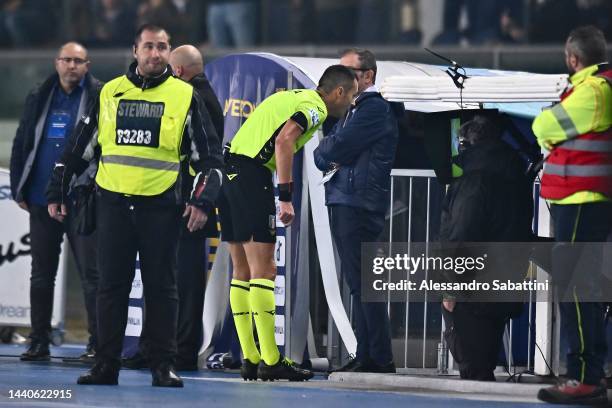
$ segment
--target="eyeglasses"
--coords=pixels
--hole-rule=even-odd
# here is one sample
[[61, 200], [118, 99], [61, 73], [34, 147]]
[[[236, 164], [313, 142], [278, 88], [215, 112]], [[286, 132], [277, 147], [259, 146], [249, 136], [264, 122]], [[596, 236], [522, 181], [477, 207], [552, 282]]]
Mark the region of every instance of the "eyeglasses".
[[360, 71], [364, 72], [366, 71], [373, 70], [373, 68], [362, 68], [350, 67], [346, 67], [354, 71]]
[[83, 59], [79, 58], [63, 57], [58, 57], [57, 60], [62, 62], [66, 64], [69, 64], [74, 61], [75, 65], [82, 65], [89, 62], [88, 60]]

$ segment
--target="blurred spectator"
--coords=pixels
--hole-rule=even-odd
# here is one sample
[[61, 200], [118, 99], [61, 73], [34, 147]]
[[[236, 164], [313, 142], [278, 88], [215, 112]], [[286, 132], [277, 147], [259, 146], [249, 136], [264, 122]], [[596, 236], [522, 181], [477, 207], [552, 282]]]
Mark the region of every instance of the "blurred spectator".
[[[434, 44], [441, 45], [447, 45], [458, 44], [464, 39], [468, 40], [470, 44], [477, 45], [491, 43], [521, 41], [524, 37], [523, 31], [520, 27], [522, 6], [522, 0], [489, 0], [485, 1], [471, 0], [445, 0], [443, 18], [443, 31], [434, 40]], [[467, 27], [462, 30], [461, 23], [462, 12], [464, 8], [467, 19]]]
[[603, 31], [607, 38], [612, 38], [612, 1], [608, 0], [577, 0], [577, 6], [579, 9], [581, 17], [581, 24], [588, 25], [594, 25]]
[[392, 8], [392, 1], [388, 0], [358, 0], [357, 21], [355, 36], [355, 42], [361, 44], [368, 44], [383, 43], [388, 40], [390, 16]]
[[88, 45], [100, 47], [127, 46], [131, 44], [135, 26], [136, 14], [133, 6], [125, 0], [98, 0], [97, 3], [98, 12], [93, 25], [93, 33], [91, 33], [91, 38], [87, 41]]
[[564, 43], [565, 40], [570, 30], [577, 25], [594, 25], [600, 29], [609, 36], [612, 35], [612, 1], [606, 0], [536, 0], [531, 9], [530, 41], [536, 43]]
[[170, 33], [172, 33], [171, 44], [181, 44], [185, 42], [188, 34], [185, 30], [186, 24], [186, 18], [184, 14], [180, 13], [179, 9], [176, 4], [178, 2], [185, 11], [186, 2], [181, 2], [170, 0], [143, 0], [138, 8], [138, 27], [147, 24], [151, 24], [165, 28]]
[[258, 7], [260, 3], [256, 0], [211, 0], [208, 7], [207, 24], [210, 43], [214, 47], [247, 47], [255, 45], [256, 41], [259, 18]]
[[[179, 12], [185, 16], [185, 26], [188, 33], [187, 43], [198, 44], [198, 45], [207, 42], [208, 38], [206, 19], [207, 11], [207, 2], [199, 0], [175, 0], [175, 4], [179, 10]], [[174, 44], [178, 45], [179, 43], [175, 41]], [[183, 2], [184, 6], [179, 4]]]
[[511, 0], [502, 2], [500, 13], [500, 41], [506, 43], [514, 43], [525, 42], [527, 39], [527, 32], [524, 26], [523, 15], [524, 17], [524, 6], [522, 0]]
[[[422, 34], [419, 25], [419, 14], [421, 6], [419, 0], [403, 0], [399, 5], [398, 14], [399, 12], [399, 30], [397, 34], [397, 42], [401, 43], [420, 44], [422, 38]], [[390, 20], [391, 16], [387, 16], [387, 25]]]
[[54, 37], [51, 33], [54, 33], [54, 14], [49, 0], [0, 0], [0, 45], [20, 47], [25, 47], [42, 44]]
[[[136, 24], [148, 22], [168, 27], [173, 34], [172, 44], [176, 46], [189, 43], [201, 46], [209, 41], [214, 47], [248, 47], [258, 44], [321, 44], [420, 44], [423, 36], [422, 28], [429, 39], [427, 27], [422, 27], [421, 15], [425, 19], [439, 10], [433, 3], [422, 0], [82, 0], [0, 0], [0, 47], [31, 47], [52, 46], [64, 39], [79, 40], [93, 47], [122, 47], [128, 45]], [[605, 33], [612, 37], [612, 0], [444, 0], [443, 28], [433, 40], [433, 45], [531, 43], [549, 43], [562, 44], [569, 30], [576, 24], [597, 26]]]
[[95, 5], [99, 0], [86, 0], [88, 1], [72, 2], [67, 6], [66, 11], [67, 15], [64, 16], [64, 20], [69, 19], [71, 24], [64, 26], [64, 34], [65, 38], [69, 38], [83, 43], [87, 45], [89, 40], [93, 37], [93, 26], [94, 16], [96, 9]]
[[306, 24], [311, 23], [311, 17], [314, 13], [311, 0], [269, 0], [263, 2], [261, 13], [264, 20], [262, 22], [264, 26], [262, 41], [272, 44], [298, 44], [306, 42], [312, 42], [314, 38], [308, 37], [311, 32]]
[[570, 30], [575, 24], [575, 18], [580, 14], [575, 0], [538, 0], [534, 5], [531, 11], [532, 16], [530, 27], [530, 41], [538, 43], [563, 43], [565, 40]]
[[317, 32], [317, 43], [322, 44], [346, 44], [353, 43], [355, 38], [354, 33], [354, 27], [356, 19], [356, 8], [355, 1], [351, 0], [337, 0], [333, 1], [325, 0], [314, 0]]

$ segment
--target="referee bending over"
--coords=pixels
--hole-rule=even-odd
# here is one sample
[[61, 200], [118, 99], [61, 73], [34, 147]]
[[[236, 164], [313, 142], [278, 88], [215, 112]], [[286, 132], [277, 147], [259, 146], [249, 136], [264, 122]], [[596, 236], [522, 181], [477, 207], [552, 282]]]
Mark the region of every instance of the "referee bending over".
[[[222, 235], [222, 240], [228, 242], [233, 265], [233, 276], [230, 292], [230, 303], [244, 358], [241, 374], [245, 380], [265, 380], [286, 379], [292, 381], [300, 381], [312, 378], [312, 372], [298, 368], [292, 361], [280, 355], [275, 340], [275, 309], [274, 284], [276, 269], [273, 253], [276, 239], [276, 211], [272, 178], [272, 172], [277, 170], [280, 207], [278, 216], [285, 225], [290, 225], [294, 217], [292, 202], [292, 171], [293, 155], [311, 138], [328, 116], [341, 117], [351, 103], [357, 91], [357, 83], [353, 70], [340, 65], [334, 65], [325, 70], [316, 90], [301, 89], [279, 92], [265, 99], [243, 124], [232, 141], [226, 163], [226, 173], [219, 204]], [[261, 352], [256, 347], [253, 334], [251, 312], [255, 321]]]

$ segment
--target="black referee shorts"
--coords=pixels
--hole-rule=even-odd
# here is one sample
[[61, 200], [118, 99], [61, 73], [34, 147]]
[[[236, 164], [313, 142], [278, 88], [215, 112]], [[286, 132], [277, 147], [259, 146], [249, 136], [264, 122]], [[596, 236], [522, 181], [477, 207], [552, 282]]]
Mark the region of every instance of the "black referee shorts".
[[251, 240], [264, 243], [276, 243], [276, 210], [272, 177], [270, 170], [248, 157], [231, 154], [226, 164], [226, 171], [218, 204], [221, 227], [221, 241], [236, 242], [246, 242]]

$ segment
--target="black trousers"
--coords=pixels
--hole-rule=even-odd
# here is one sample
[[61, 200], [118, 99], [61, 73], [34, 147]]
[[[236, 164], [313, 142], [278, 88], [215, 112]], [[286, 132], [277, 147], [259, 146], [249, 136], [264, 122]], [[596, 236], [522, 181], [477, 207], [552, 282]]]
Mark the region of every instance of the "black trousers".
[[177, 339], [177, 345], [178, 349], [177, 362], [183, 365], [197, 365], [198, 354], [203, 340], [203, 319], [204, 297], [206, 284], [207, 262], [205, 251], [206, 238], [199, 236], [184, 234], [179, 241], [177, 255], [178, 289], [179, 305]]
[[[192, 233], [187, 230], [186, 225], [181, 225], [177, 250], [177, 286], [179, 303], [178, 304], [177, 349], [176, 363], [185, 366], [197, 366], [198, 355], [203, 339], [203, 320], [204, 298], [206, 286], [206, 276], [208, 268], [207, 258], [205, 252], [207, 236], [215, 236], [216, 226], [214, 232], [203, 230]], [[145, 319], [144, 327], [139, 338], [139, 353], [148, 358], [149, 353], [147, 329], [147, 320]], [[216, 217], [209, 221], [216, 225]], [[145, 298], [145, 314], [147, 308]]]
[[341, 271], [347, 282], [353, 301], [353, 308], [357, 345], [356, 358], [363, 361], [370, 359], [380, 365], [388, 364], [393, 361], [390, 333], [390, 326], [386, 303], [361, 301], [361, 243], [377, 241], [384, 227], [384, 214], [375, 213], [352, 207], [336, 205], [330, 207], [331, 213], [331, 229], [341, 262]]
[[[567, 359], [567, 375], [570, 379], [574, 379], [587, 384], [595, 385], [605, 377], [604, 366], [606, 361], [607, 349], [605, 322], [605, 308], [603, 304], [598, 302], [585, 302], [580, 300], [580, 295], [575, 294], [575, 302], [560, 302], [561, 324], [561, 330], [562, 334], [568, 342]], [[551, 210], [553, 219], [555, 239], [558, 242], [605, 242], [612, 229], [612, 203], [606, 202], [571, 205], [552, 205]], [[598, 271], [579, 270], [571, 272], [579, 276], [584, 275], [584, 280], [595, 280]]]
[[457, 303], [452, 313], [442, 307], [442, 314], [446, 325], [445, 338], [450, 351], [459, 366], [460, 378], [481, 381], [495, 381], [494, 371], [496, 367], [502, 344], [504, 328], [508, 318], [500, 314], [496, 316], [493, 311], [501, 305], [492, 303], [486, 304], [479, 304]]
[[47, 207], [32, 204], [29, 208], [31, 255], [32, 253], [32, 267], [30, 283], [31, 328], [30, 338], [34, 341], [48, 344], [50, 336], [55, 282], [64, 232], [67, 234], [69, 244], [74, 254], [77, 267], [80, 275], [88, 321], [89, 342], [88, 347], [95, 348], [97, 340], [96, 297], [99, 276], [97, 267], [96, 246], [96, 232], [88, 236], [83, 236], [76, 233], [76, 225], [74, 218], [76, 212], [74, 206], [68, 206], [68, 216], [63, 224], [49, 217]]
[[97, 207], [98, 245], [100, 279], [97, 302], [98, 320], [98, 342], [97, 359], [119, 367], [128, 311], [129, 295], [135, 272], [136, 255], [139, 254], [141, 274], [146, 302], [145, 330], [147, 334], [147, 352], [153, 368], [163, 363], [173, 363], [176, 353], [176, 335], [178, 308], [175, 265], [176, 259], [176, 247], [181, 211], [180, 207], [154, 197], [129, 197], [99, 189]]

